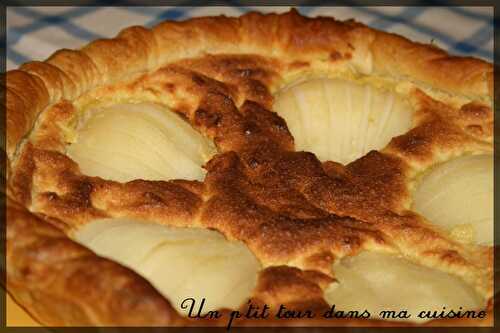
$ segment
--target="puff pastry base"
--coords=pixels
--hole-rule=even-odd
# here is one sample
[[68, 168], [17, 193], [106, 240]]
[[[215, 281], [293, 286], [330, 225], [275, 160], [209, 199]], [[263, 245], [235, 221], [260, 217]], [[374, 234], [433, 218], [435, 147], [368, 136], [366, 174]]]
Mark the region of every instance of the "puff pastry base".
[[[182, 22], [164, 22], [153, 28], [133, 27], [123, 30], [116, 38], [94, 41], [80, 50], [60, 50], [43, 62], [30, 62], [6, 74], [7, 108], [7, 288], [16, 300], [44, 325], [109, 325], [116, 326], [225, 325], [227, 321], [191, 320], [179, 314], [170, 303], [146, 278], [110, 259], [99, 256], [67, 236], [96, 219], [115, 218], [137, 219], [172, 227], [206, 228], [216, 230], [229, 241], [244, 243], [261, 265], [251, 297], [253, 303], [321, 311], [330, 308], [324, 293], [335, 281], [335, 263], [374, 253], [396, 256], [429, 270], [437, 270], [468, 286], [490, 313], [485, 320], [433, 320], [423, 325], [492, 325], [493, 247], [457, 239], [444, 229], [411, 210], [415, 191], [422, 176], [435, 166], [466, 155], [491, 155], [493, 151], [493, 66], [481, 60], [451, 56], [436, 47], [415, 43], [396, 35], [378, 31], [351, 20], [343, 22], [330, 18], [306, 18], [293, 11], [282, 15], [250, 13], [237, 18], [217, 17], [198, 18]], [[200, 173], [192, 179], [156, 180], [137, 179], [125, 183], [90, 175], [66, 154], [89, 110], [111, 110], [115, 105], [151, 103], [176, 112], [216, 147], [217, 152], [207, 157], [205, 178]], [[313, 143], [302, 144], [291, 119], [276, 108], [275, 101], [299, 85], [317, 84], [347, 83], [352, 92], [379, 96], [370, 89], [380, 89], [394, 95], [412, 114], [411, 123], [406, 118], [383, 140], [372, 147], [353, 138], [356, 154], [349, 156], [336, 146], [339, 155], [326, 155]], [[232, 325], [292, 325], [387, 326], [419, 324], [394, 321], [345, 319], [333, 320], [271, 320], [265, 321], [239, 320]], [[358, 116], [361, 128], [369, 128], [362, 113]], [[316, 110], [331, 115], [331, 108]], [[301, 124], [314, 125], [311, 118]]]

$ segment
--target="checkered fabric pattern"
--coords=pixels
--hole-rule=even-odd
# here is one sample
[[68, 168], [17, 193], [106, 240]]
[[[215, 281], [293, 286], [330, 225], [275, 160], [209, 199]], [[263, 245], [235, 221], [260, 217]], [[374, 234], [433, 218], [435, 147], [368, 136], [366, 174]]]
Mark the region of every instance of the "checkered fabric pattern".
[[[133, 25], [153, 26], [163, 20], [183, 20], [191, 17], [224, 14], [228, 16], [236, 16], [251, 10], [258, 10], [264, 12], [286, 12], [290, 7], [248, 7], [242, 6], [182, 7], [131, 7], [7, 7], [7, 69], [13, 69], [27, 61], [44, 59], [60, 48], [78, 48], [95, 39], [114, 36], [123, 28]], [[454, 54], [478, 57], [493, 62], [493, 7], [297, 7], [303, 15], [314, 16], [333, 16], [339, 19], [353, 18], [375, 28], [397, 33], [414, 40], [426, 43], [430, 42]]]

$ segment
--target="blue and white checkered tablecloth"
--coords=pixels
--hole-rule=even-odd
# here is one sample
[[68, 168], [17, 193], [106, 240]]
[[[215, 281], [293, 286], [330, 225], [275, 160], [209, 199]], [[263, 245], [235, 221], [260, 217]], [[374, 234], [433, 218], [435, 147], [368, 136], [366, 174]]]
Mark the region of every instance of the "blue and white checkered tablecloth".
[[[230, 16], [236, 16], [251, 10], [283, 12], [290, 7], [229, 7], [214, 6], [212, 7], [7, 7], [7, 69], [13, 69], [24, 62], [32, 60], [43, 60], [59, 48], [79, 48], [94, 39], [114, 36], [123, 28], [133, 25], [142, 25], [150, 27], [163, 20], [182, 20], [190, 17], [223, 14]], [[299, 7], [298, 9], [303, 15], [314, 16], [333, 16], [339, 19], [353, 18], [372, 27], [400, 34], [414, 40], [427, 43], [432, 42], [436, 45], [454, 54], [474, 56], [493, 62], [493, 7]]]

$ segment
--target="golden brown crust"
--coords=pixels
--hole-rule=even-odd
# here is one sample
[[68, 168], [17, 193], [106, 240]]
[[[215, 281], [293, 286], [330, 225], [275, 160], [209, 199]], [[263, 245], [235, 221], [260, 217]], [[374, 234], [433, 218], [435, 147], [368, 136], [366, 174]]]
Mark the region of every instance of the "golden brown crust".
[[168, 324], [175, 324], [178, 316], [168, 303], [147, 281], [125, 268], [111, 261], [98, 257], [89, 250], [71, 240], [61, 231], [29, 212], [23, 207], [9, 200], [7, 214], [7, 250], [6, 255], [8, 271], [7, 278], [7, 288], [19, 303], [28, 309], [36, 319], [51, 326], [114, 325], [132, 326], [141, 325], [164, 326]]
[[7, 73], [5, 81], [6, 83], [6, 125], [7, 129], [6, 138], [6, 149], [8, 155], [11, 159], [19, 142], [31, 129], [38, 115], [48, 104], [49, 96], [47, 91], [43, 83], [39, 78], [22, 71], [15, 70]]
[[[36, 105], [16, 106], [17, 114], [22, 114], [24, 120], [9, 120], [12, 128], [17, 128], [20, 134], [12, 132], [7, 144], [10, 158], [14, 149], [14, 145], [33, 126], [34, 118], [47, 104], [47, 89], [51, 102], [56, 95], [69, 100], [96, 86], [111, 83], [129, 75], [133, 75], [142, 71], [150, 71], [172, 61], [194, 57], [207, 53], [248, 53], [266, 55], [286, 55], [287, 59], [306, 62], [321, 58], [325, 54], [331, 59], [344, 61], [373, 58], [373, 64], [365, 74], [378, 74], [398, 78], [402, 76], [419, 81], [437, 89], [481, 99], [492, 99], [492, 65], [478, 59], [449, 56], [443, 51], [431, 46], [415, 43], [396, 35], [374, 30], [353, 21], [340, 22], [330, 18], [319, 18], [313, 19], [300, 16], [295, 10], [283, 15], [250, 13], [239, 18], [216, 17], [192, 19], [184, 22], [166, 22], [158, 25], [152, 31], [139, 27], [132, 27], [124, 30], [114, 39], [94, 41], [81, 50], [60, 50], [45, 61], [60, 70], [32, 70], [34, 63], [20, 67], [23, 72], [34, 73], [44, 81], [42, 85], [33, 78], [17, 71], [9, 72], [8, 86], [12, 87], [12, 93], [19, 93], [6, 98], [9, 103], [22, 103], [23, 97], [22, 90]], [[30, 85], [30, 89], [22, 89], [26, 84]], [[35, 63], [42, 67], [48, 67], [42, 63]], [[15, 111], [7, 113], [14, 115]], [[359, 65], [353, 61], [354, 66]]]
[[377, 32], [371, 48], [374, 59], [374, 72], [384, 75], [405, 78], [425, 84], [455, 94], [462, 94], [471, 98], [483, 100], [493, 98], [493, 66], [483, 61], [473, 58], [451, 56], [437, 47], [412, 42], [403, 37], [392, 34]]
[[[411, 203], [410, 186], [421, 171], [441, 161], [469, 152], [492, 152], [492, 65], [476, 59], [453, 57], [434, 47], [414, 43], [395, 35], [381, 32], [352, 21], [341, 22], [328, 18], [308, 19], [292, 11], [284, 15], [251, 13], [237, 18], [198, 18], [183, 22], [165, 22], [150, 30], [138, 26], [123, 30], [116, 39], [94, 41], [79, 51], [60, 50], [44, 62], [31, 62], [7, 74], [7, 152], [12, 170], [8, 181], [8, 195], [40, 216], [36, 217], [9, 200], [8, 221], [8, 282], [14, 297], [45, 324], [142, 325], [201, 324], [184, 321], [148, 283], [129, 270], [94, 255], [68, 239], [43, 219], [65, 231], [99, 217], [137, 217], [169, 225], [213, 227], [229, 238], [244, 241], [266, 268], [260, 273], [259, 282], [252, 298], [268, 304], [285, 304], [322, 309], [326, 305], [321, 292], [332, 279], [331, 265], [334, 260], [367, 249], [400, 253], [421, 264], [458, 275], [489, 299], [492, 294], [492, 248], [462, 245], [448, 238], [408, 209]], [[102, 104], [138, 100], [164, 104], [183, 115], [193, 126], [215, 141], [220, 153], [205, 166], [208, 172], [204, 182], [137, 180], [123, 184], [81, 174], [77, 164], [65, 155], [64, 128], [70, 127], [78, 112], [97, 100]], [[345, 167], [335, 162], [321, 163], [312, 153], [294, 152], [293, 139], [283, 119], [271, 111], [274, 93], [289, 84], [316, 73], [355, 77], [377, 76], [392, 82], [410, 83], [406, 92], [416, 110], [416, 124], [407, 134], [394, 138], [384, 150], [370, 153]], [[77, 272], [87, 265], [99, 267], [104, 273], [90, 270], [84, 275], [100, 287], [95, 291], [69, 284], [79, 280]], [[40, 269], [40, 284], [19, 273], [32, 266]], [[47, 251], [47, 258], [33, 258], [33, 243], [38, 251]], [[50, 270], [47, 260], [64, 260], [65, 264]], [[125, 284], [132, 285], [129, 297], [118, 291]], [[58, 249], [76, 257], [70, 259], [53, 254]], [[356, 321], [340, 321], [333, 325], [365, 325]], [[147, 301], [134, 303], [135, 297], [144, 297]], [[378, 325], [393, 325], [388, 322], [369, 322]], [[97, 301], [97, 291], [107, 295]], [[70, 287], [75, 294], [63, 294]], [[28, 142], [19, 145], [28, 134]], [[57, 305], [48, 306], [50, 299]]]

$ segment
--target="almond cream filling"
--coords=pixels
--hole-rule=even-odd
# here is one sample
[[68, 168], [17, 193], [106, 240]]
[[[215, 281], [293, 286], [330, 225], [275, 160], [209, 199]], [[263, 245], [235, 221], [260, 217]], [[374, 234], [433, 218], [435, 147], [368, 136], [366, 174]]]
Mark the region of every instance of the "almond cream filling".
[[[180, 303], [191, 296], [199, 303], [205, 298], [203, 313], [222, 308], [238, 308], [251, 294], [255, 286], [260, 264], [243, 243], [227, 241], [219, 232], [203, 229], [174, 228], [127, 219], [103, 219], [87, 224], [75, 233], [75, 239], [102, 256], [110, 258], [132, 269], [150, 281], [172, 304], [179, 312], [186, 314]], [[136, 179], [159, 180], [179, 179], [203, 179], [205, 173], [201, 166], [216, 152], [213, 144], [177, 115], [157, 104], [124, 104], [91, 111], [78, 132], [76, 141], [67, 147], [67, 154], [78, 163], [83, 174], [124, 182]], [[395, 136], [402, 134], [411, 128], [413, 112], [409, 104], [398, 95], [366, 85], [333, 79], [318, 79], [305, 82], [283, 91], [276, 99], [275, 111], [284, 117], [295, 139], [296, 149], [312, 151], [322, 160], [332, 160], [346, 164], [362, 156], [372, 149], [381, 149]], [[389, 255], [366, 252], [344, 259], [333, 265], [337, 281], [325, 290], [325, 299], [337, 309], [346, 311], [368, 309], [374, 318], [380, 318], [380, 312], [386, 310], [400, 311], [406, 309], [412, 316], [409, 321], [422, 322], [428, 319], [416, 317], [420, 311], [440, 311], [444, 309], [482, 309], [486, 302], [474, 290], [457, 277]], [[422, 179], [415, 193], [414, 209], [432, 222], [449, 230], [453, 236], [461, 240], [487, 244], [493, 244], [493, 165], [491, 155], [463, 157], [436, 167]]]
[[229, 241], [221, 234], [212, 230], [197, 228], [178, 228], [148, 223], [130, 219], [118, 218], [95, 220], [76, 231], [73, 236], [75, 240], [89, 248], [101, 256], [109, 258], [132, 269], [145, 278], [170, 301], [173, 307], [186, 315], [189, 308], [181, 308], [182, 300], [194, 298], [198, 306], [205, 297], [205, 303], [201, 313], [204, 314], [211, 310], [226, 308], [235, 309], [244, 303], [251, 295], [256, 284], [260, 263], [242, 242]]
[[401, 97], [394, 93], [385, 91], [367, 84], [361, 84], [338, 79], [314, 79], [296, 85], [281, 92], [276, 99], [274, 110], [285, 119], [295, 140], [296, 151], [304, 150], [314, 152], [321, 161], [331, 160], [345, 164], [357, 159], [373, 149], [377, 150], [386, 146], [393, 137], [403, 134], [411, 128], [412, 124], [413, 111], [409, 104]]
[[[431, 319], [418, 317], [421, 312], [449, 310], [459, 311], [470, 310], [480, 311], [486, 307], [486, 301], [468, 285], [459, 278], [440, 271], [415, 264], [403, 258], [391, 255], [372, 252], [363, 252], [358, 255], [342, 259], [333, 265], [334, 275], [339, 282], [332, 283], [325, 291], [325, 298], [330, 305], [335, 304], [335, 310], [363, 312], [366, 308], [370, 313], [372, 319], [401, 320], [416, 322], [424, 322]], [[384, 318], [382, 311], [394, 311], [398, 314], [404, 309], [412, 317], [406, 318], [388, 316]]]
[[79, 164], [81, 170], [84, 174], [122, 182], [130, 181], [135, 179], [154, 180], [184, 179], [193, 180], [203, 180], [205, 173], [201, 166], [215, 153], [215, 148], [212, 142], [200, 134], [179, 116], [167, 109], [153, 103], [142, 103], [140, 104], [122, 104], [100, 109], [88, 110], [90, 116], [83, 122], [83, 126], [77, 131], [77, 137], [75, 142], [67, 146], [67, 154]]
[[493, 155], [470, 155], [457, 158], [439, 165], [435, 167], [421, 179], [414, 195], [413, 209], [431, 222], [449, 231], [452, 237], [461, 241], [487, 245], [493, 245], [493, 195], [494, 191], [493, 166]]

